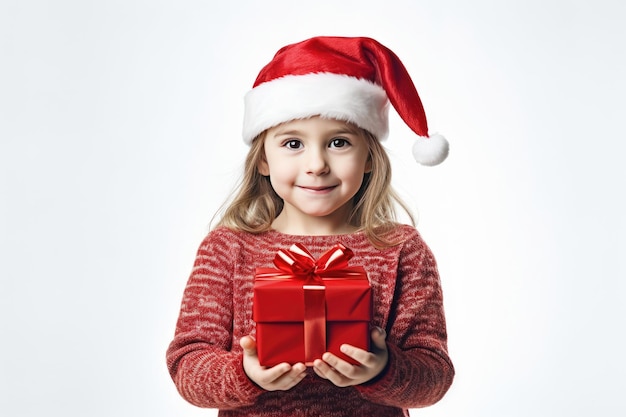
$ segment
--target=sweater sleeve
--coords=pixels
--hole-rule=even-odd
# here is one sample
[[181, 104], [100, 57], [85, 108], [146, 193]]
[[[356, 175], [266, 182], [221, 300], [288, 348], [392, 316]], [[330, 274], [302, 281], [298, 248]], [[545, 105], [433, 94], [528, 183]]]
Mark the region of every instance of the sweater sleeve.
[[447, 335], [440, 281], [435, 260], [430, 250], [415, 231], [414, 236], [405, 243], [401, 251], [390, 320], [387, 326], [389, 359], [386, 371], [374, 381], [357, 387], [363, 396], [373, 402], [407, 409], [424, 407], [434, 404], [442, 398], [452, 383], [454, 375], [454, 369], [447, 352]]
[[233, 346], [232, 324], [233, 316], [233, 282], [232, 275], [235, 252], [233, 239], [218, 233], [211, 233], [201, 244], [196, 257], [192, 271], [184, 292], [174, 338], [169, 347], [166, 355], [168, 370], [181, 396], [189, 402], [199, 407], [211, 408], [230, 409], [252, 404], [263, 391], [250, 381], [243, 370], [241, 349], [238, 345]]

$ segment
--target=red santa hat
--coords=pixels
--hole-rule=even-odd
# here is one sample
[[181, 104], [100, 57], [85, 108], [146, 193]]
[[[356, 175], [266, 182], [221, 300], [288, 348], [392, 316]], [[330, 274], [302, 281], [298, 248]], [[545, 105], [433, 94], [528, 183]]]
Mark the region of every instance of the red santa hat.
[[368, 131], [382, 141], [388, 136], [388, 102], [392, 104], [399, 115], [418, 137], [413, 147], [413, 155], [418, 163], [430, 166], [439, 164], [447, 157], [449, 146], [445, 138], [437, 134], [429, 135], [426, 116], [420, 97], [406, 69], [394, 52], [373, 39], [364, 37], [315, 37], [301, 42], [283, 47], [260, 72], [251, 90], [245, 96], [243, 135], [244, 141], [249, 144], [260, 133], [283, 122], [317, 116], [350, 122]]

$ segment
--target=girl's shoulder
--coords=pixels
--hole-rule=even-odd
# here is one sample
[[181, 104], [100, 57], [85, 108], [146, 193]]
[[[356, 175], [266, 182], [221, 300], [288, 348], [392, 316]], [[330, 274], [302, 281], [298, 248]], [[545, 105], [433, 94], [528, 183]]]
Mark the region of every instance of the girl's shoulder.
[[416, 227], [407, 224], [397, 223], [391, 228], [390, 232], [391, 236], [396, 237], [410, 239], [420, 237], [420, 235]]
[[219, 226], [209, 231], [204, 240], [204, 244], [218, 244], [230, 248], [235, 252], [237, 248], [248, 251], [261, 250], [273, 245], [276, 238], [271, 231], [256, 233], [240, 230], [224, 226]]
[[247, 244], [255, 240], [256, 234], [238, 230], [224, 226], [219, 226], [211, 230], [210, 230], [204, 239], [205, 243], [226, 243], [229, 245]]
[[395, 242], [401, 246], [417, 242], [424, 242], [418, 230], [414, 226], [406, 224], [399, 223], [395, 223], [391, 225], [384, 228], [386, 229], [380, 234], [387, 241], [391, 242]]
[[411, 225], [403, 224], [397, 224], [389, 233], [385, 238], [399, 243], [395, 247], [398, 252], [400, 257], [411, 256], [425, 256], [431, 258], [433, 257], [431, 249], [425, 241], [417, 228]]
[[208, 232], [207, 237], [209, 239], [226, 239], [241, 238], [244, 232], [239, 231], [225, 226], [218, 226]]

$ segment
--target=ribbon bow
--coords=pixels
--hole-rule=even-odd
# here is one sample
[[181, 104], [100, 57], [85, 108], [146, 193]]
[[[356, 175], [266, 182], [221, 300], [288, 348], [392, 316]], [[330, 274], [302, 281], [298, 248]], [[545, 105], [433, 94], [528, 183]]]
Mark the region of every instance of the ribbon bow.
[[275, 256], [274, 261], [274, 265], [280, 270], [292, 274], [298, 278], [319, 282], [321, 277], [343, 269], [347, 268], [349, 259], [353, 256], [353, 251], [340, 243], [336, 244], [327, 251], [316, 261], [312, 255], [303, 245], [296, 243], [287, 250], [280, 249]]

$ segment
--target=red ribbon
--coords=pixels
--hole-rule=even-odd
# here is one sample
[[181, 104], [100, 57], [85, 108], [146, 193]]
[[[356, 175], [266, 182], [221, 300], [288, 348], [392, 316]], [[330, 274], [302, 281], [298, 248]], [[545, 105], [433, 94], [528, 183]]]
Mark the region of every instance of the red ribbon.
[[[274, 257], [274, 264], [280, 271], [284, 272], [292, 278], [303, 280], [304, 300], [304, 339], [305, 361], [306, 365], [312, 365], [313, 360], [321, 357], [326, 350], [326, 310], [325, 287], [322, 278], [326, 276], [334, 276], [348, 267], [348, 260], [354, 255], [350, 249], [339, 243], [335, 245], [323, 254], [317, 261], [303, 245], [296, 243], [287, 250], [280, 249]], [[257, 278], [267, 278], [271, 275], [277, 276], [266, 269], [259, 268]]]
[[339, 243], [335, 245], [327, 251], [316, 261], [312, 255], [303, 245], [296, 243], [287, 250], [280, 249], [275, 256], [274, 261], [274, 265], [282, 271], [292, 274], [301, 279], [317, 281], [322, 277], [340, 270], [347, 268], [349, 259], [354, 255], [350, 249]]

